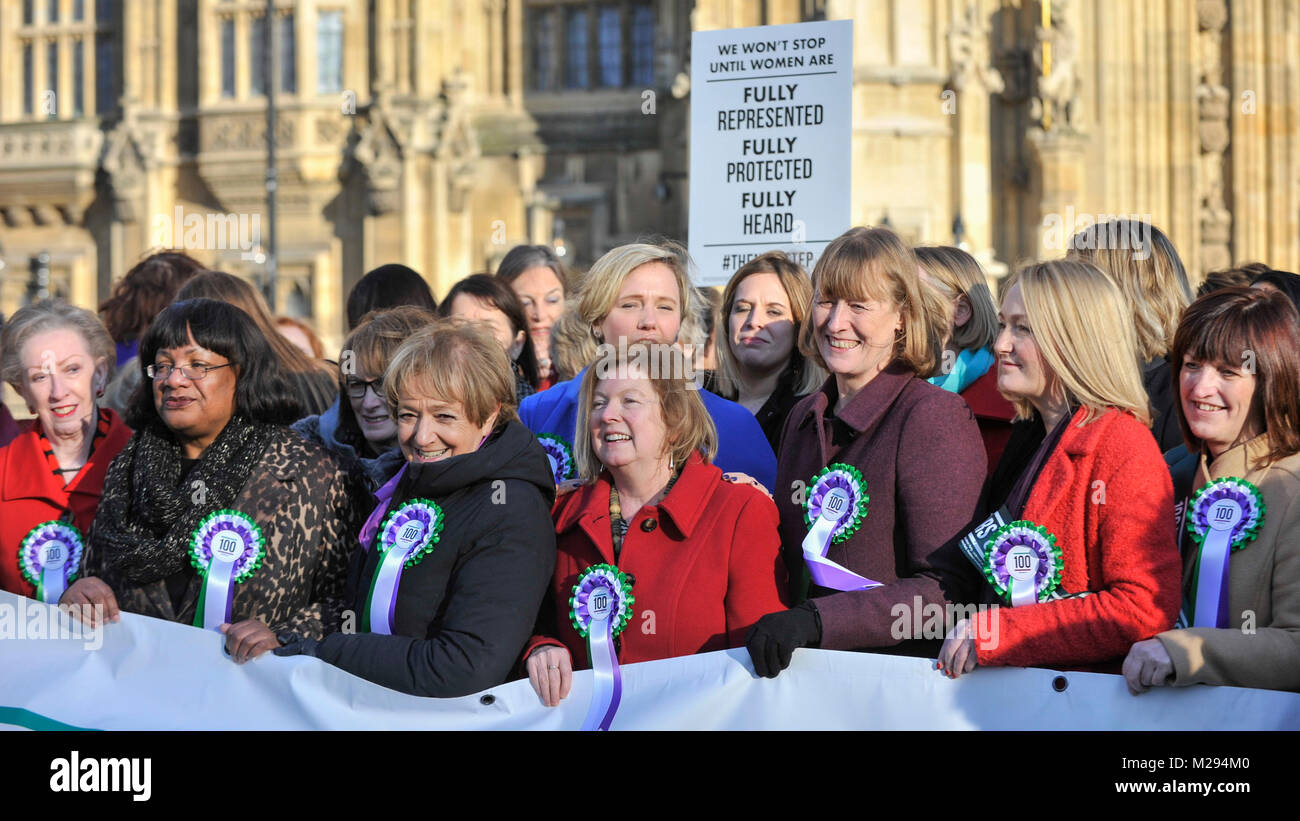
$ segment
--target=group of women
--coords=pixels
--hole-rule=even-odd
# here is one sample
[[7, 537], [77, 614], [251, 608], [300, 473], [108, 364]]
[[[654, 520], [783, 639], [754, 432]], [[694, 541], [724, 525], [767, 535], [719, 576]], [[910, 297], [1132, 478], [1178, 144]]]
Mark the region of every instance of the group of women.
[[[525, 675], [548, 706], [568, 696], [574, 671], [593, 664], [589, 625], [577, 617], [580, 585], [597, 569], [631, 590], [612, 651], [624, 664], [745, 645], [758, 675], [777, 676], [800, 647], [923, 654], [950, 678], [984, 664], [1122, 671], [1131, 689], [1204, 683], [1300, 690], [1300, 331], [1287, 273], [1206, 293], [1195, 301], [1172, 243], [1148, 225], [1121, 224], [1141, 242], [1098, 252], [1100, 233], [1076, 235], [1067, 259], [1026, 265], [1006, 282], [998, 308], [978, 263], [958, 248], [912, 248], [888, 228], [853, 228], [825, 248], [810, 277], [780, 251], [761, 255], [737, 271], [724, 290], [716, 321], [718, 370], [701, 385], [695, 370], [704, 321], [684, 252], [672, 245], [621, 245], [595, 262], [576, 288], [545, 246], [513, 249], [495, 274], [461, 280], [439, 304], [400, 265], [372, 271], [349, 298], [349, 335], [334, 366], [297, 361], [224, 273], [198, 272], [138, 338], [137, 386], [123, 419], [98, 400], [114, 373], [113, 341], [94, 315], [51, 300], [18, 310], [0, 336], [3, 376], [36, 415], [0, 453], [0, 585], [33, 597], [167, 618], [223, 633], [225, 651], [239, 663], [266, 653], [310, 655], [391, 688], [432, 697], [462, 696]], [[898, 633], [899, 607], [987, 604], [948, 628], [942, 643]], [[338, 396], [319, 387], [327, 372]]]

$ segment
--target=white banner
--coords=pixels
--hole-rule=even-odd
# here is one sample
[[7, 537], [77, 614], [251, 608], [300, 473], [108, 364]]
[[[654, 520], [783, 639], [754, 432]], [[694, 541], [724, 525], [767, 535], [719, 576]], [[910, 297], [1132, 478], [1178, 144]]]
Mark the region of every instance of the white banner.
[[[96, 636], [81, 635], [68, 617], [39, 602], [0, 592], [0, 728], [187, 729], [575, 730], [582, 724], [591, 690], [591, 671], [577, 672], [570, 697], [554, 710], [542, 706], [524, 679], [470, 697], [436, 700], [400, 694], [362, 680], [315, 659], [267, 655], [241, 666], [224, 656], [218, 634], [127, 613]], [[1033, 669], [979, 669], [955, 681], [942, 677], [926, 659], [799, 649], [790, 668], [774, 680], [757, 679], [743, 649], [623, 666], [623, 700], [612, 725], [614, 730], [761, 729], [1089, 729], [1300, 729], [1300, 694], [1222, 687], [1162, 688], [1134, 698], [1118, 676]]]
[[692, 33], [689, 251], [699, 270], [699, 283], [723, 286], [739, 267], [766, 250], [783, 249], [809, 272], [827, 243], [851, 227], [852, 130], [853, 20], [837, 20], [750, 28], [701, 31]]

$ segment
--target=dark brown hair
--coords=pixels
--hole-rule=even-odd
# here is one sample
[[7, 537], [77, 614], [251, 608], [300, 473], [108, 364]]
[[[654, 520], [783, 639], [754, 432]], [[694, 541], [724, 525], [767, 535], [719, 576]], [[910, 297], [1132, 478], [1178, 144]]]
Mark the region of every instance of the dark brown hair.
[[1180, 378], [1185, 358], [1240, 369], [1253, 360], [1256, 378], [1255, 400], [1263, 410], [1269, 450], [1263, 459], [1266, 464], [1300, 452], [1300, 316], [1285, 294], [1247, 287], [1231, 287], [1207, 294], [1194, 301], [1185, 311], [1177, 329], [1170, 352], [1172, 381], [1180, 425], [1187, 447], [1195, 454], [1203, 444], [1191, 431], [1182, 408]]
[[124, 342], [140, 338], [158, 314], [175, 300], [177, 292], [191, 277], [205, 269], [201, 263], [181, 251], [166, 251], [152, 254], [139, 262], [126, 273], [114, 288], [112, 296], [98, 307], [111, 338], [118, 342]]

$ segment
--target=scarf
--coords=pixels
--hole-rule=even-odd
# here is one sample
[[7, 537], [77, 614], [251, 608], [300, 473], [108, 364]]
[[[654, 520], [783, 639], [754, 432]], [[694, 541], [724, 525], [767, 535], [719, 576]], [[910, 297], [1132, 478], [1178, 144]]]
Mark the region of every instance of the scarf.
[[189, 541], [204, 515], [231, 506], [277, 431], [277, 426], [252, 422], [246, 416], [235, 415], [205, 452], [182, 484], [181, 446], [167, 430], [153, 424], [135, 433], [114, 462], [117, 481], [106, 482], [95, 523], [95, 541], [107, 568], [134, 584], [143, 585], [177, 573], [189, 564]]
[[952, 369], [948, 374], [941, 374], [931, 377], [927, 381], [950, 392], [960, 394], [989, 370], [996, 359], [988, 349], [964, 350], [959, 353]]

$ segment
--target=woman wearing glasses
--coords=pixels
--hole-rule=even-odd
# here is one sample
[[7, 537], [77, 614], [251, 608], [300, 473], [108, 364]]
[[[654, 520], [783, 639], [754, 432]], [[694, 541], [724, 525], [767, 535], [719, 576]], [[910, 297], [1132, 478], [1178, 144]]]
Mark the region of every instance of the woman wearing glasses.
[[247, 314], [221, 301], [198, 299], [174, 303], [158, 316], [139, 345], [144, 382], [132, 397], [127, 419], [136, 432], [110, 467], [83, 561], [83, 576], [64, 593], [62, 603], [103, 606], [103, 617], [114, 621], [119, 609], [222, 632], [231, 658], [241, 663], [279, 645], [277, 632], [319, 636], [338, 626], [349, 555], [368, 507], [362, 480], [325, 450], [298, 437], [285, 425], [299, 416], [299, 405], [272, 351]]
[[418, 306], [401, 306], [369, 313], [345, 340], [340, 355], [340, 396], [324, 413], [305, 417], [292, 425], [293, 430], [306, 439], [321, 445], [344, 461], [358, 460], [373, 490], [382, 486], [402, 467], [404, 459], [398, 447], [397, 427], [384, 398], [383, 375], [394, 352], [407, 339], [437, 319], [432, 312]]

